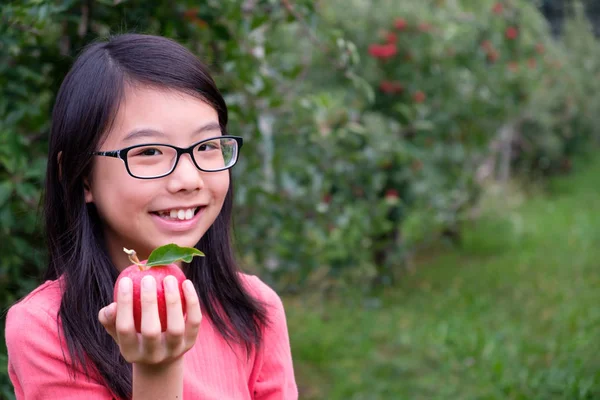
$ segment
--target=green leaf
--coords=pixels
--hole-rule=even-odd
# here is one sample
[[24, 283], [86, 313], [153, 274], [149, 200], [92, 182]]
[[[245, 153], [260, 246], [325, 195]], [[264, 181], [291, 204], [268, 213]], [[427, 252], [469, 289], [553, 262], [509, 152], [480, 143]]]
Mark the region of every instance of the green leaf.
[[419, 121], [415, 121], [413, 125], [416, 130], [421, 131], [430, 131], [434, 130], [435, 126], [431, 121], [425, 120], [417, 120]]
[[187, 263], [191, 262], [194, 256], [204, 256], [204, 253], [194, 248], [188, 247], [181, 247], [172, 243], [157, 248], [151, 253], [146, 264], [144, 264], [148, 267], [171, 264], [179, 261], [183, 261]]
[[0, 207], [4, 205], [8, 200], [12, 193], [13, 188], [12, 186], [12, 182], [10, 181], [7, 181], [0, 183]]

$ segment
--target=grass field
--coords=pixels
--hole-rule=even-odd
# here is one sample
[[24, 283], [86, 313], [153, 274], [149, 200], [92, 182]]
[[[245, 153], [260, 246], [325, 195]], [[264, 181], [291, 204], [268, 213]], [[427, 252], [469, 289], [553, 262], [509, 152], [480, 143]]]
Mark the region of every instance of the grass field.
[[406, 276], [403, 281], [376, 298], [356, 296], [323, 303], [308, 296], [285, 298], [297, 380], [304, 399], [600, 399], [600, 161], [584, 167], [579, 166], [572, 176], [555, 179], [551, 184], [549, 193], [522, 197], [512, 194], [507, 199], [489, 195], [482, 218], [467, 228], [462, 247], [458, 249], [439, 249], [421, 260], [415, 273]]

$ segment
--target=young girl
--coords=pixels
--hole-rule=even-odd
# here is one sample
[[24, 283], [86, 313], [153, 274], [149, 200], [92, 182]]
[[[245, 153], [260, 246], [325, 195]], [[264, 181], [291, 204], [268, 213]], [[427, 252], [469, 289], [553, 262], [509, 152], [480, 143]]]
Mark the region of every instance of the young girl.
[[[283, 306], [278, 295], [258, 278], [240, 273], [235, 263], [230, 242], [230, 220], [232, 209], [231, 167], [235, 164], [243, 139], [227, 135], [227, 106], [205, 67], [184, 47], [168, 39], [149, 35], [127, 34], [90, 45], [76, 61], [59, 90], [53, 113], [44, 201], [45, 224], [49, 250], [49, 264], [44, 283], [9, 310], [6, 321], [6, 340], [9, 360], [8, 371], [18, 399], [211, 399], [218, 400], [259, 399], [294, 399], [298, 397]], [[142, 261], [155, 248], [169, 243], [198, 248], [206, 257], [195, 257], [190, 264], [180, 264], [187, 278], [183, 286], [188, 315], [183, 315], [175, 278], [165, 278], [168, 329], [162, 333], [157, 308], [156, 283], [152, 277], [142, 280], [142, 314], [141, 333], [136, 332], [133, 320], [131, 279], [122, 279], [115, 303], [112, 292], [119, 272], [131, 264], [122, 248], [134, 249]]]

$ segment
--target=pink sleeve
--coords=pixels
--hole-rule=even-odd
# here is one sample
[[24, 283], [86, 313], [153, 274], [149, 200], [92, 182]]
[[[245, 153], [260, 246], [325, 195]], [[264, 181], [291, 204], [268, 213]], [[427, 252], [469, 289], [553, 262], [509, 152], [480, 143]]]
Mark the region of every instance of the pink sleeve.
[[259, 354], [260, 369], [254, 387], [254, 400], [298, 400], [298, 389], [295, 381], [291, 351], [284, 308], [280, 297], [267, 285], [259, 280], [263, 299], [267, 304], [267, 312], [271, 323], [264, 331], [263, 346]]
[[[16, 304], [10, 308], [6, 318], [5, 338], [8, 352], [8, 368], [9, 376], [14, 387], [17, 400], [59, 399], [66, 400], [84, 399], [89, 400], [105, 400], [113, 398], [110, 391], [103, 385], [92, 378], [88, 379], [83, 373], [77, 373], [75, 381], [70, 374], [64, 360], [57, 330], [57, 318], [50, 316], [44, 309], [34, 309], [25, 302]], [[68, 360], [68, 352], [65, 345], [65, 354]]]

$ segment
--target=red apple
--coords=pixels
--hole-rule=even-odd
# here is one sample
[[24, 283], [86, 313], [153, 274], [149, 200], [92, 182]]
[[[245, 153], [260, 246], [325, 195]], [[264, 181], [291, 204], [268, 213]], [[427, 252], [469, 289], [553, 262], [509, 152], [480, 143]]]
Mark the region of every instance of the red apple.
[[173, 264], [162, 266], [154, 266], [144, 270], [143, 267], [133, 264], [122, 271], [118, 277], [114, 289], [114, 301], [117, 300], [119, 281], [124, 277], [128, 277], [132, 280], [133, 286], [133, 311], [135, 327], [137, 332], [141, 332], [141, 282], [143, 277], [147, 275], [153, 276], [156, 281], [158, 311], [161, 325], [161, 331], [166, 331], [167, 327], [167, 317], [163, 281], [167, 275], [173, 275], [177, 279], [181, 298], [182, 310], [185, 316], [186, 307], [182, 284], [186, 279], [185, 275], [177, 265]]
[[510, 26], [511, 27], [507, 27], [505, 31], [505, 37], [509, 40], [514, 40], [518, 37], [519, 31], [516, 27]]
[[[132, 280], [133, 286], [133, 313], [135, 328], [137, 332], [141, 332], [141, 283], [143, 277], [147, 275], [153, 276], [156, 282], [158, 310], [162, 333], [167, 330], [167, 313], [165, 299], [163, 279], [169, 275], [173, 275], [177, 280], [181, 300], [182, 310], [185, 317], [186, 309], [186, 305], [182, 285], [186, 278], [182, 270], [174, 263], [166, 263], [158, 265], [147, 266], [148, 260], [141, 262], [137, 259], [134, 251], [124, 249], [129, 255], [130, 261], [134, 263], [122, 271], [117, 278], [114, 288], [114, 301], [117, 301], [119, 282], [124, 277], [128, 277]], [[191, 249], [200, 254], [197, 250]], [[171, 261], [177, 258], [170, 258]]]
[[407, 23], [405, 19], [403, 18], [397, 18], [394, 23], [395, 28], [401, 31], [405, 30], [406, 26], [407, 28]]

